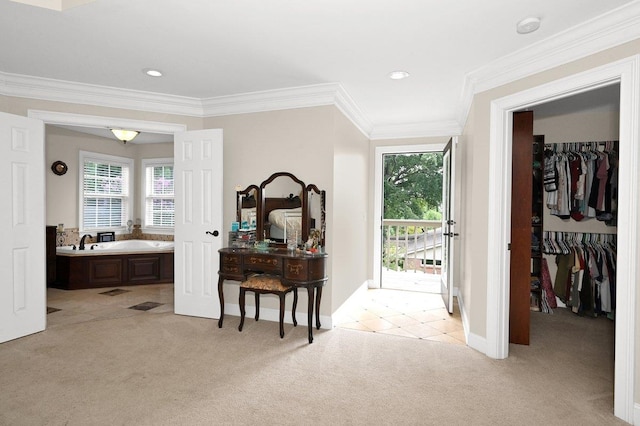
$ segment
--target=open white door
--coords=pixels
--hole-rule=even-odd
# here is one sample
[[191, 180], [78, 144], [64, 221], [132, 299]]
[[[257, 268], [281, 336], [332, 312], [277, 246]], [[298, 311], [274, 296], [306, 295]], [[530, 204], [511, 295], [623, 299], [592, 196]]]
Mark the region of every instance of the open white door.
[[177, 132], [174, 141], [175, 217], [175, 262], [174, 297], [175, 313], [208, 318], [219, 318], [220, 314], [217, 286], [217, 274], [219, 267], [219, 258], [218, 251], [222, 246], [222, 218], [223, 144], [222, 129]]
[[443, 194], [442, 201], [443, 205], [442, 224], [442, 230], [443, 234], [442, 239], [441, 290], [443, 301], [449, 313], [453, 313], [454, 306], [453, 301], [453, 267], [454, 259], [453, 252], [455, 237], [458, 233], [455, 233], [454, 208], [454, 194], [453, 190], [455, 186], [455, 151], [457, 140], [454, 136], [447, 144], [443, 153]]
[[43, 121], [8, 114], [0, 113], [0, 183], [0, 196], [5, 206], [0, 211], [0, 221], [3, 225], [3, 236], [0, 241], [0, 343], [44, 330], [46, 323], [45, 229], [44, 126]]

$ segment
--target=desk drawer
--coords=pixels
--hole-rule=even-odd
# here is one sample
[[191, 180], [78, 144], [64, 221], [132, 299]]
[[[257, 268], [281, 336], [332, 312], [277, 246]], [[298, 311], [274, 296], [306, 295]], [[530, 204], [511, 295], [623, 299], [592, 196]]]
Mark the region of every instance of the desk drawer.
[[242, 257], [240, 254], [232, 253], [222, 253], [221, 256], [221, 264], [226, 265], [224, 264], [231, 265], [237, 265], [237, 266], [241, 265], [242, 261]]
[[270, 272], [280, 274], [282, 270], [281, 258], [275, 256], [258, 254], [252, 254], [245, 257], [244, 262], [245, 260], [244, 267], [245, 269], [259, 272]]
[[220, 273], [224, 275], [231, 276], [242, 276], [242, 255], [234, 253], [222, 253], [220, 257]]
[[284, 259], [284, 278], [288, 280], [301, 281], [313, 281], [323, 279], [325, 276], [325, 258], [319, 258], [312, 259], [308, 258], [304, 259], [289, 258]]

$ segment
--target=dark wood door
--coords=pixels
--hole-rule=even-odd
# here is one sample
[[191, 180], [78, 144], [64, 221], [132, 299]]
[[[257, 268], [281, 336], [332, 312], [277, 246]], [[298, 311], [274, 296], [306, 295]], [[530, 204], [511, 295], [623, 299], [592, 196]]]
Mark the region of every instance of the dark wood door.
[[509, 343], [528, 345], [530, 332], [530, 286], [531, 264], [531, 238], [532, 192], [533, 123], [533, 111], [513, 113], [512, 177], [511, 216], [510, 288]]

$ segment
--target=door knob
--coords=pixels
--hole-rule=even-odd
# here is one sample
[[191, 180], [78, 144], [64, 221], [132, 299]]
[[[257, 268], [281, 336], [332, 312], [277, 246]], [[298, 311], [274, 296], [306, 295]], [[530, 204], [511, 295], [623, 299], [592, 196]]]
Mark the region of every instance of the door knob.
[[213, 235], [211, 236], [217, 237], [219, 235], [219, 231], [215, 230], [213, 232], [209, 231], [206, 231], [206, 234]]

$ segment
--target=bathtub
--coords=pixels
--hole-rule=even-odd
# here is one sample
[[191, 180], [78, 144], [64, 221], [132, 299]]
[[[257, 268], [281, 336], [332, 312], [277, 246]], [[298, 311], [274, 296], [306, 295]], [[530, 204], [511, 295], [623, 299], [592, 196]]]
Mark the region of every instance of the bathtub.
[[53, 287], [71, 290], [78, 289], [112, 287], [148, 284], [172, 283], [174, 279], [174, 243], [170, 241], [136, 240], [124, 240], [115, 242], [93, 243], [85, 243], [85, 250], [79, 250], [77, 246], [74, 251], [73, 246], [56, 247], [56, 279]]
[[174, 247], [174, 241], [136, 240], [122, 240], [120, 241], [98, 243], [85, 243], [85, 250], [79, 250], [78, 245], [57, 247], [56, 253], [62, 255], [73, 255], [84, 256], [101, 255], [129, 253], [137, 253], [163, 251], [173, 251]]

